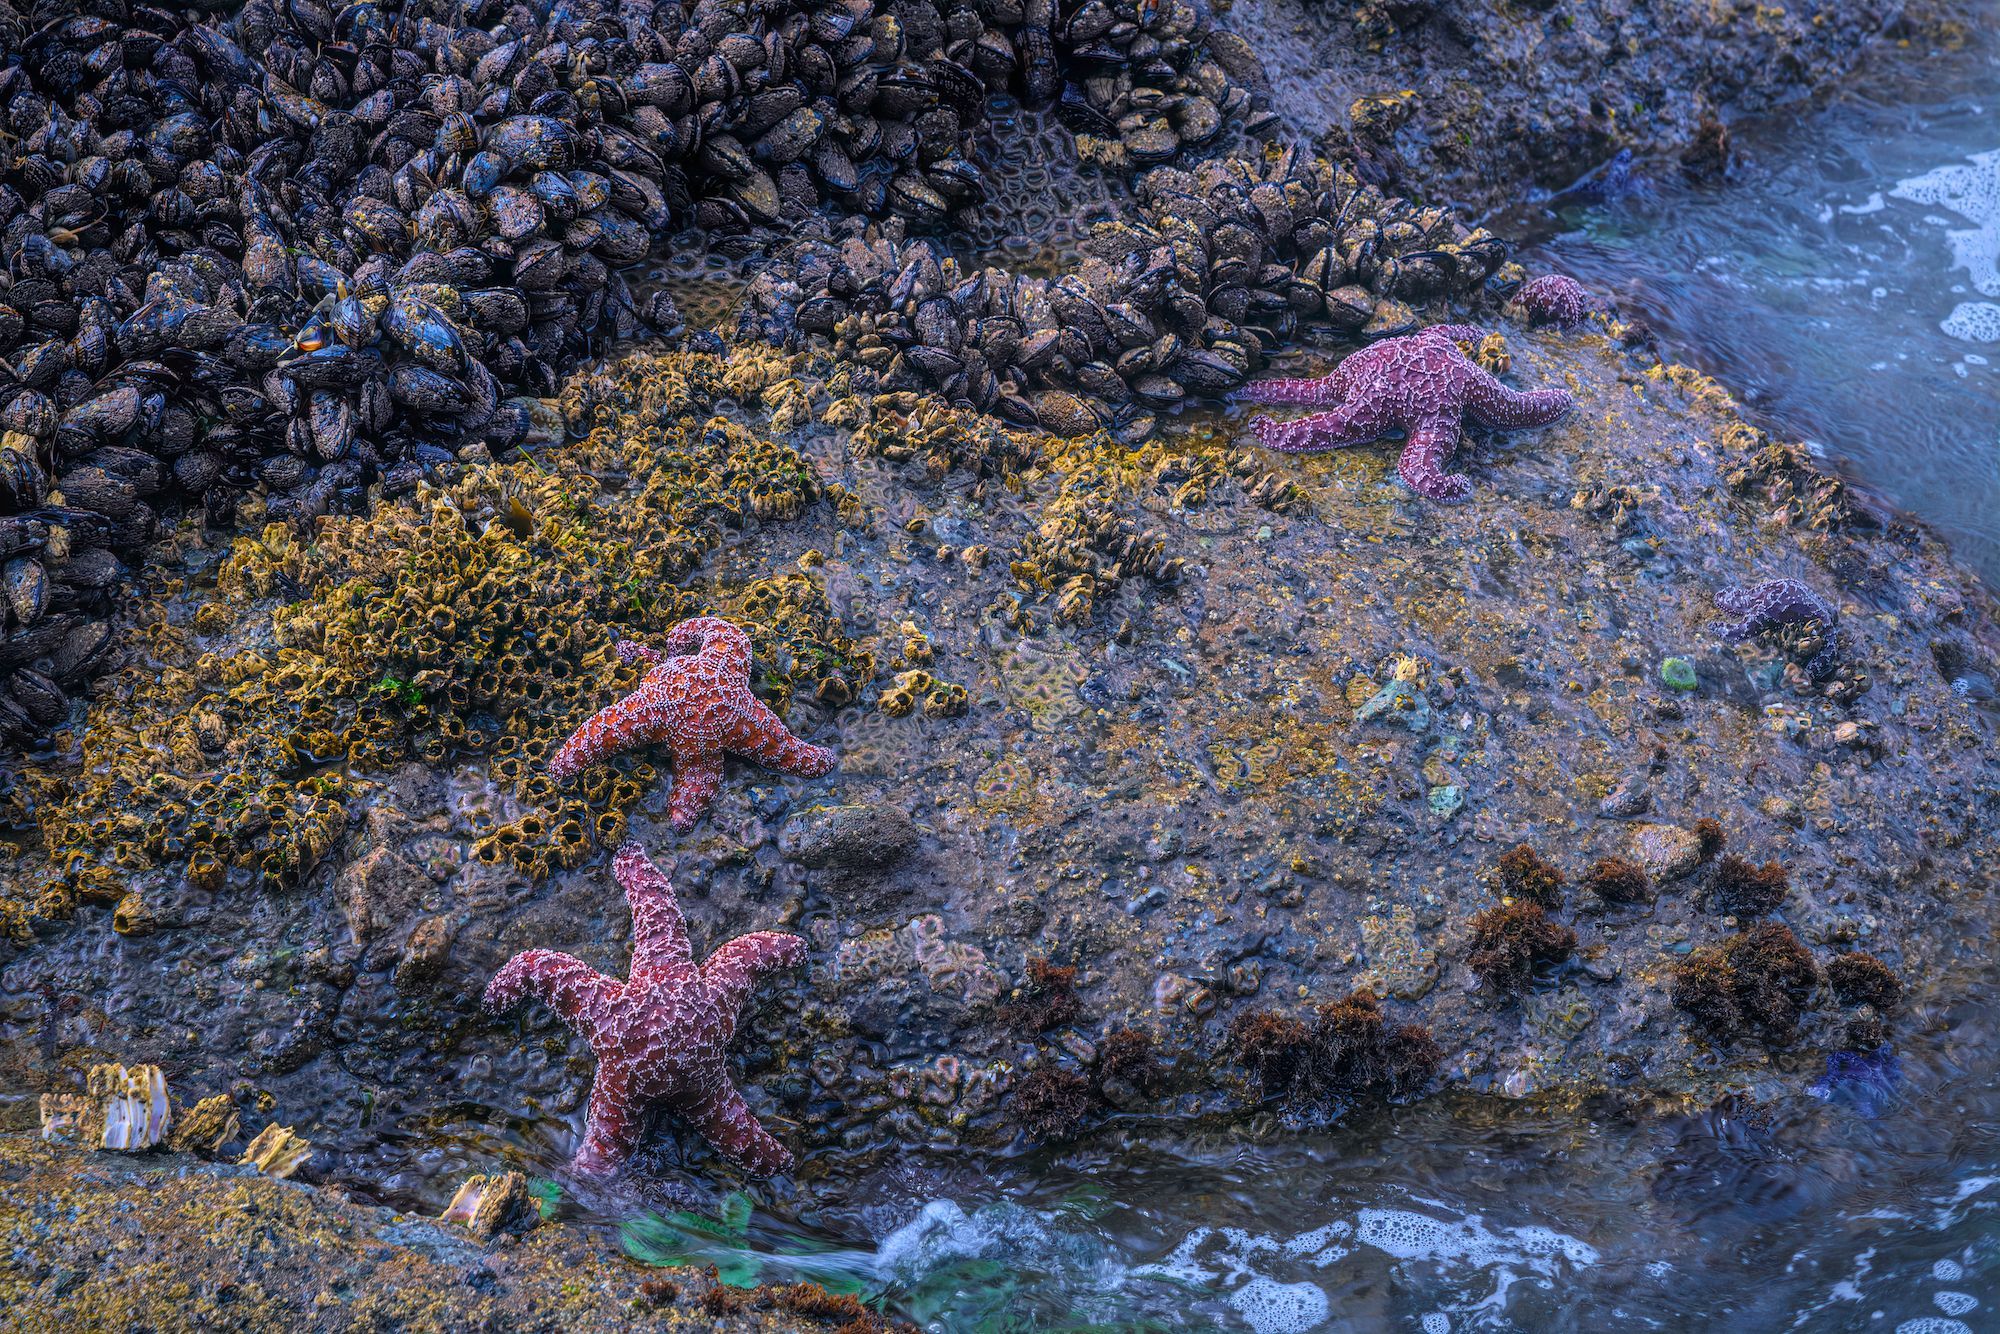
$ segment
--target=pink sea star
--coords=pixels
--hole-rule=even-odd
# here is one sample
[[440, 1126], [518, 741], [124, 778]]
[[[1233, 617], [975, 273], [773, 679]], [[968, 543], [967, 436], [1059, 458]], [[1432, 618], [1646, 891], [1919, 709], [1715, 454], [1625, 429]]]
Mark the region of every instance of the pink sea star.
[[670, 750], [674, 779], [669, 812], [677, 829], [691, 828], [719, 790], [725, 752], [737, 754], [785, 773], [817, 778], [835, 767], [833, 752], [798, 739], [749, 689], [750, 643], [740, 628], [717, 617], [701, 617], [680, 622], [669, 634], [664, 652], [624, 640], [617, 645], [621, 658], [648, 663], [650, 670], [637, 689], [588, 718], [551, 758], [548, 768], [553, 778], [565, 779], [618, 752], [662, 743]]
[[626, 981], [609, 978], [568, 954], [537, 948], [517, 954], [493, 977], [484, 994], [483, 1008], [495, 1017], [511, 1009], [527, 994], [543, 1001], [588, 1042], [598, 1061], [588, 1107], [585, 1136], [572, 1164], [581, 1173], [602, 1177], [616, 1170], [638, 1146], [650, 1107], [669, 1107], [723, 1153], [756, 1174], [769, 1175], [789, 1169], [793, 1155], [760, 1126], [729, 1077], [724, 1058], [744, 1001], [760, 974], [806, 963], [806, 942], [794, 935], [763, 931], [731, 939], [697, 967], [672, 886], [635, 842], [619, 850], [612, 869], [631, 906], [632, 956]]
[[1349, 356], [1330, 374], [1315, 378], [1267, 380], [1247, 386], [1238, 396], [1257, 402], [1339, 406], [1285, 423], [1259, 416], [1250, 427], [1266, 447], [1288, 452], [1326, 450], [1368, 443], [1398, 429], [1408, 433], [1397, 470], [1410, 489], [1430, 499], [1457, 500], [1471, 493], [1471, 482], [1462, 475], [1444, 473], [1443, 466], [1458, 442], [1462, 414], [1487, 427], [1507, 429], [1544, 425], [1563, 417], [1573, 406], [1572, 396], [1560, 388], [1521, 393], [1508, 388], [1470, 361], [1455, 344], [1460, 340], [1478, 342], [1485, 332], [1468, 326], [1436, 325], [1414, 334], [1382, 341]]
[[1588, 291], [1574, 279], [1558, 274], [1545, 274], [1522, 285], [1515, 293], [1510, 304], [1517, 306], [1535, 322], [1551, 322], [1566, 330], [1583, 321], [1592, 304]]

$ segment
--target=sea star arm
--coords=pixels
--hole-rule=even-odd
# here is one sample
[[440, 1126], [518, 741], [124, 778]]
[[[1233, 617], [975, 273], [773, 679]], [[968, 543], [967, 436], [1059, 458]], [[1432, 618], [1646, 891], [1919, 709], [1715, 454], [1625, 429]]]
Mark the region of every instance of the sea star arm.
[[752, 657], [750, 642], [742, 630], [732, 623], [717, 617], [698, 617], [679, 622], [669, 634], [665, 649], [666, 655], [680, 655], [696, 652], [712, 655], [731, 675], [747, 675]]
[[648, 721], [658, 713], [659, 706], [653, 691], [643, 684], [637, 691], [595, 712], [563, 744], [548, 763], [549, 776], [559, 780], [566, 779], [620, 752], [655, 741]]
[[769, 1176], [788, 1170], [794, 1161], [792, 1153], [761, 1126], [736, 1088], [725, 1079], [699, 1099], [678, 1108], [685, 1120], [715, 1147], [756, 1175]]
[[678, 830], [685, 831], [694, 825], [719, 791], [723, 772], [723, 758], [720, 752], [710, 752], [683, 754], [676, 752], [673, 763], [673, 786], [669, 801], [670, 820]]
[[1351, 402], [1330, 410], [1283, 422], [1265, 416], [1251, 421], [1251, 430], [1266, 447], [1282, 452], [1311, 452], [1364, 444], [1379, 437], [1386, 428], [1377, 411], [1368, 402]]
[[804, 741], [793, 735], [778, 716], [745, 688], [740, 694], [734, 713], [725, 726], [723, 741], [728, 750], [775, 770], [807, 777], [817, 777], [832, 771], [836, 759], [831, 751]]
[[1268, 379], [1247, 384], [1235, 392], [1234, 397], [1242, 401], [1275, 404], [1299, 404], [1325, 407], [1343, 402], [1349, 391], [1349, 376], [1346, 371], [1346, 362], [1325, 376]]
[[1457, 444], [1459, 434], [1455, 424], [1448, 422], [1428, 422], [1412, 430], [1399, 458], [1398, 471], [1404, 482], [1417, 494], [1433, 500], [1459, 500], [1470, 494], [1473, 485], [1465, 475], [1445, 473], [1444, 465]]
[[635, 1105], [625, 1073], [615, 1067], [600, 1063], [589, 1100], [584, 1137], [572, 1161], [573, 1168], [584, 1174], [599, 1177], [610, 1176], [635, 1152], [641, 1139], [644, 1125], [643, 1109]]
[[1424, 327], [1419, 333], [1425, 335], [1440, 335], [1455, 343], [1465, 342], [1477, 344], [1487, 338], [1487, 331], [1477, 326], [1442, 324]]
[[614, 876], [625, 892], [632, 913], [632, 975], [671, 966], [691, 964], [692, 956], [683, 916], [668, 877], [653, 864], [639, 844], [629, 841], [618, 851], [613, 864]]
[[804, 966], [807, 960], [807, 946], [799, 936], [779, 932], [759, 931], [735, 938], [716, 949], [702, 966], [701, 973], [704, 986], [717, 1005], [733, 1022], [756, 981], [765, 973]]
[[515, 955], [490, 981], [482, 1000], [485, 1011], [496, 1016], [514, 1007], [526, 995], [543, 1001], [568, 1024], [589, 1038], [597, 1015], [603, 1011], [606, 1001], [622, 988], [618, 981], [603, 975], [569, 954], [543, 949], [532, 949]]
[[621, 660], [628, 662], [640, 662], [649, 669], [663, 660], [666, 655], [660, 650], [629, 639], [620, 639], [615, 648]]
[[1553, 388], [1522, 393], [1509, 388], [1482, 370], [1474, 367], [1468, 381], [1465, 406], [1467, 413], [1478, 424], [1492, 428], [1509, 429], [1546, 425], [1566, 415], [1574, 405], [1573, 397], [1565, 390]]

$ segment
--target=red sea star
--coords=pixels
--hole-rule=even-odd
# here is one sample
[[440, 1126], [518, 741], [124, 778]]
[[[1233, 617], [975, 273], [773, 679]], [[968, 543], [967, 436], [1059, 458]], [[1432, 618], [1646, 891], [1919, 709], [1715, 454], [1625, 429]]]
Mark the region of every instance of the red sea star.
[[648, 663], [651, 669], [636, 690], [588, 718], [550, 759], [550, 775], [562, 780], [618, 752], [662, 743], [670, 749], [674, 779], [669, 812], [676, 828], [686, 830], [698, 819], [719, 789], [725, 752], [737, 754], [785, 773], [817, 778], [835, 767], [833, 752], [798, 739], [748, 688], [751, 645], [739, 627], [716, 617], [702, 617], [681, 622], [670, 632], [664, 652], [624, 640], [617, 647], [622, 658]]
[[1259, 416], [1250, 427], [1266, 447], [1288, 452], [1326, 450], [1368, 443], [1399, 429], [1408, 434], [1397, 468], [1404, 482], [1423, 497], [1440, 500], [1463, 499], [1472, 489], [1466, 476], [1444, 473], [1443, 466], [1458, 442], [1463, 414], [1484, 427], [1507, 429], [1544, 425], [1563, 417], [1574, 405], [1570, 394], [1558, 388], [1522, 393], [1509, 389], [1466, 358], [1455, 343], [1483, 339], [1484, 331], [1467, 326], [1437, 325], [1407, 336], [1385, 340], [1348, 356], [1331, 374], [1315, 378], [1268, 380], [1247, 386], [1238, 396], [1256, 402], [1339, 406], [1285, 423]]
[[1574, 280], [1560, 274], [1545, 274], [1522, 285], [1515, 293], [1510, 303], [1536, 322], [1552, 322], [1565, 330], [1582, 322], [1591, 305], [1591, 299], [1586, 289]]
[[649, 1107], [668, 1106], [722, 1152], [754, 1173], [767, 1176], [789, 1169], [793, 1155], [761, 1127], [729, 1077], [724, 1058], [748, 992], [761, 973], [805, 964], [807, 945], [797, 936], [764, 930], [732, 939], [695, 966], [683, 918], [670, 884], [636, 843], [628, 843], [617, 853], [613, 870], [631, 906], [632, 956], [627, 981], [604, 976], [569, 954], [536, 948], [516, 955], [496, 974], [484, 992], [483, 1008], [498, 1017], [530, 994], [547, 1004], [590, 1045], [597, 1059], [583, 1141], [572, 1163], [578, 1171], [599, 1177], [615, 1171], [638, 1146]]

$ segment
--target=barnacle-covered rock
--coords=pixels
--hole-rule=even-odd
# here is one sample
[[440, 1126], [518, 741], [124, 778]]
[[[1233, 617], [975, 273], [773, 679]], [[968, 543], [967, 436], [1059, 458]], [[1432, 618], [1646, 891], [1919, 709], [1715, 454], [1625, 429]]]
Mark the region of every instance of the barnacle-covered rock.
[[[790, 359], [761, 350], [727, 359], [688, 352], [636, 357], [617, 378], [580, 377], [569, 404], [577, 420], [597, 423], [553, 468], [532, 461], [500, 465], [384, 502], [372, 517], [332, 517], [309, 544], [279, 523], [234, 540], [212, 574], [216, 592], [255, 618], [149, 616], [138, 628], [155, 660], [117, 673], [100, 686], [78, 769], [57, 760], [25, 770], [48, 873], [19, 879], [21, 909], [66, 916], [82, 903], [130, 901], [118, 925], [148, 930], [164, 872], [210, 892], [226, 884], [292, 887], [330, 857], [364, 808], [355, 801], [409, 761], [480, 765], [505, 795], [502, 813], [470, 851], [474, 860], [541, 876], [622, 837], [624, 816], [656, 775], [644, 758], [624, 757], [559, 790], [543, 770], [559, 744], [611, 690], [629, 690], [640, 673], [615, 655], [617, 640], [663, 636], [676, 621], [713, 611], [747, 627], [754, 647], [754, 689], [777, 708], [799, 696], [832, 708], [855, 698], [873, 674], [873, 658], [843, 634], [819, 580], [803, 569], [756, 579], [716, 601], [686, 585], [730, 533], [750, 524], [792, 522], [822, 496], [815, 474], [795, 448], [713, 414], [717, 401], [748, 391], [758, 369], [773, 384]], [[386, 888], [400, 854], [377, 847], [341, 872], [341, 894], [358, 941], [406, 923], [417, 899]], [[416, 987], [431, 966], [417, 950], [404, 977]], [[626, 479], [614, 494], [598, 480]]]

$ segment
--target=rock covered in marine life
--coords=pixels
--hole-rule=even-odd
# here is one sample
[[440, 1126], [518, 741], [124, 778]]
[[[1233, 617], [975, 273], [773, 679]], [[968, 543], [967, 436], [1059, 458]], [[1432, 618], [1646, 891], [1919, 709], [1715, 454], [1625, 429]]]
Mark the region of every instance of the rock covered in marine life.
[[1713, 600], [1718, 608], [1742, 619], [1718, 625], [1717, 631], [1726, 642], [1738, 643], [1779, 627], [1815, 623], [1822, 634], [1822, 644], [1805, 665], [1812, 678], [1823, 679], [1833, 674], [1842, 656], [1836, 626], [1838, 617], [1836, 609], [1801, 580], [1781, 577], [1746, 587], [1733, 587], [1716, 592]]
[[1332, 373], [1318, 377], [1259, 381], [1238, 392], [1238, 397], [1251, 402], [1316, 406], [1328, 409], [1286, 422], [1261, 416], [1251, 421], [1251, 430], [1266, 447], [1286, 452], [1308, 452], [1366, 444], [1398, 430], [1408, 434], [1398, 465], [1399, 475], [1412, 490], [1431, 500], [1460, 500], [1471, 494], [1472, 482], [1461, 474], [1446, 474], [1443, 467], [1458, 443], [1463, 418], [1499, 430], [1550, 424], [1570, 412], [1574, 400], [1565, 389], [1515, 392], [1470, 361], [1456, 344], [1461, 341], [1480, 342], [1486, 333], [1470, 326], [1435, 325], [1412, 335], [1377, 343], [1344, 359]]
[[91, 1148], [130, 1152], [152, 1148], [164, 1140], [173, 1117], [163, 1074], [158, 1066], [105, 1063], [90, 1068], [84, 1093], [44, 1093], [40, 1105], [43, 1139], [70, 1139]]
[[1515, 292], [1508, 305], [1536, 323], [1552, 323], [1563, 329], [1569, 329], [1583, 322], [1593, 304], [1588, 291], [1578, 282], [1564, 275], [1550, 273], [1542, 275], [1524, 284]]
[[669, 810], [677, 829], [689, 829], [709, 806], [720, 786], [725, 754], [735, 754], [788, 774], [819, 778], [834, 769], [833, 752], [800, 740], [748, 688], [751, 648], [748, 637], [736, 625], [716, 617], [699, 617], [676, 624], [663, 651], [624, 640], [617, 646], [622, 659], [645, 663], [651, 669], [636, 690], [591, 716], [558, 750], [547, 766], [552, 777], [564, 780], [617, 753], [658, 744], [669, 748], [674, 778]]
[[1291, 146], [1279, 152], [1211, 159], [1190, 167], [1159, 166], [1139, 177], [1118, 218], [1093, 224], [1082, 255], [1060, 278], [965, 264], [926, 238], [910, 236], [903, 220], [807, 222], [751, 285], [740, 313], [739, 332], [783, 343], [820, 335], [875, 376], [883, 390], [929, 389], [1019, 425], [1067, 435], [1102, 430], [1130, 445], [1151, 432], [1157, 412], [1230, 394], [1294, 336], [1316, 329], [1345, 337], [1382, 337], [1415, 326], [1412, 304], [1475, 291], [1505, 260], [1505, 244], [1442, 208], [1419, 206], [1360, 180], [1350, 168]]
[[282, 1179], [290, 1177], [311, 1158], [312, 1145], [291, 1128], [273, 1123], [264, 1128], [249, 1144], [238, 1163], [253, 1166], [262, 1174]]
[[937, 231], [1007, 190], [1024, 155], [983, 151], [1019, 102], [1088, 131], [1113, 175], [1227, 147], [1273, 128], [1255, 53], [1193, 0], [1098, 0], [1069, 15], [1049, 0], [989, 7], [696, 3], [674, 8], [579, 0], [559, 6], [421, 6], [422, 13], [258, 1], [203, 10], [62, 16], [22, 49], [0, 82], [0, 126], [21, 149], [0, 165], [1, 353], [14, 373], [0, 403], [0, 583], [0, 743], [29, 742], [51, 730], [66, 701], [16, 667], [65, 689], [99, 667], [117, 555], [143, 549], [162, 504], [195, 501], [215, 525], [249, 514], [304, 527], [514, 447], [561, 437], [549, 421], [559, 377], [597, 346], [637, 334], [684, 335], [673, 302], [636, 298], [627, 273], [692, 227], [733, 258], [764, 248], [821, 210]]
[[684, 919], [671, 885], [637, 843], [627, 843], [617, 854], [612, 868], [632, 911], [632, 958], [625, 981], [602, 974], [570, 955], [539, 948], [517, 954], [491, 979], [482, 1001], [487, 1014], [499, 1016], [529, 996], [542, 1001], [589, 1044], [597, 1060], [584, 1137], [572, 1162], [577, 1171], [594, 1176], [612, 1175], [637, 1149], [652, 1107], [671, 1109], [722, 1153], [759, 1176], [787, 1171], [793, 1154], [761, 1127], [730, 1078], [724, 1059], [742, 1008], [755, 982], [767, 973], [804, 966], [808, 954], [804, 939], [765, 930], [731, 939], [695, 965]]

